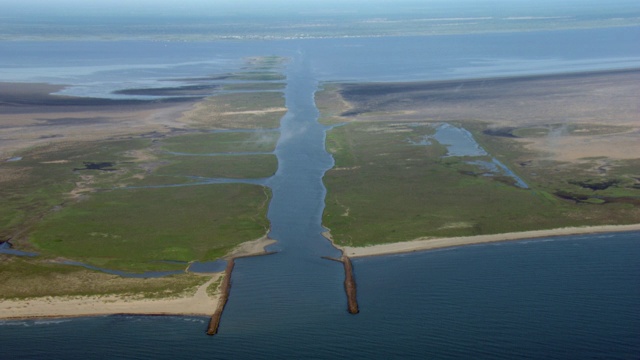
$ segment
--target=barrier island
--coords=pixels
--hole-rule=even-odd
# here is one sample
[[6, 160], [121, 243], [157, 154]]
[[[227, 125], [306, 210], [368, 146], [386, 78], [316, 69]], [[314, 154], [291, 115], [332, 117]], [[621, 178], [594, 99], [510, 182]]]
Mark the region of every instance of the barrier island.
[[[263, 183], [279, 166], [273, 152], [279, 137], [278, 124], [285, 112], [281, 67], [284, 59], [276, 57], [249, 58], [244, 72], [181, 80], [194, 82], [188, 86], [127, 90], [130, 95], [166, 95], [171, 97], [157, 101], [92, 99], [51, 95], [62, 86], [46, 84], [4, 84], [0, 89], [4, 141], [1, 148], [0, 191], [7, 203], [1, 210], [0, 234], [4, 247], [38, 256], [0, 255], [2, 266], [0, 317], [76, 316], [119, 313], [209, 315], [227, 299], [230, 280], [219, 273], [202, 275], [187, 271], [191, 263], [265, 253], [269, 224], [265, 214], [272, 194]], [[324, 176], [327, 192], [323, 223], [331, 230], [325, 235], [343, 250], [350, 312], [358, 313], [350, 258], [543, 236], [640, 230], [640, 145], [635, 96], [640, 90], [640, 69], [569, 74], [434, 82], [349, 84], [328, 83], [315, 95], [322, 123], [333, 127], [327, 132], [326, 147], [335, 157], [335, 167]], [[68, 262], [137, 274], [156, 274], [173, 271], [171, 276], [128, 278], [79, 267]]]
[[[270, 227], [266, 214], [272, 192], [261, 183], [278, 169], [277, 159], [273, 152], [279, 136], [279, 121], [285, 112], [282, 67], [285, 59], [275, 56], [246, 58], [241, 71], [198, 78], [167, 81], [167, 87], [121, 90], [118, 95], [156, 96], [152, 100], [88, 98], [56, 95], [65, 85], [0, 83], [0, 119], [3, 124], [0, 151], [0, 197], [4, 200], [0, 215], [0, 240], [3, 250], [0, 254], [3, 275], [0, 281], [0, 317], [75, 316], [116, 313], [189, 314], [211, 315], [215, 309], [222, 274], [196, 274], [189, 271], [191, 264], [261, 253], [273, 241], [265, 237]], [[124, 277], [94, 270], [118, 271]]]
[[329, 237], [350, 256], [362, 256], [530, 237], [637, 229], [640, 222], [640, 129], [635, 95], [640, 91], [640, 69], [581, 73], [430, 82], [349, 84], [327, 83], [315, 97], [324, 123], [335, 126], [327, 135], [327, 149], [335, 156], [336, 166], [323, 178], [328, 192], [323, 222], [330, 230]]

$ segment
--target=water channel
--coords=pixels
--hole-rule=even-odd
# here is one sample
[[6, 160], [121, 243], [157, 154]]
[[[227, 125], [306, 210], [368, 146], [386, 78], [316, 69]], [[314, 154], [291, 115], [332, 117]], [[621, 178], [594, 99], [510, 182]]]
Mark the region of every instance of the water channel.
[[268, 215], [271, 225], [269, 236], [279, 241], [268, 249], [278, 253], [266, 257], [239, 259], [233, 273], [230, 299], [222, 319], [220, 332], [224, 334], [230, 331], [229, 327], [239, 330], [251, 323], [266, 323], [273, 324], [284, 318], [291, 318], [290, 314], [306, 314], [298, 317], [300, 327], [308, 326], [310, 313], [323, 314], [329, 308], [336, 313], [346, 314], [346, 300], [341, 292], [343, 277], [343, 268], [341, 264], [323, 259], [323, 256], [338, 257], [342, 254], [321, 234], [324, 230], [321, 221], [326, 190], [321, 180], [325, 172], [333, 166], [333, 159], [324, 148], [326, 127], [318, 123], [317, 119], [319, 114], [314, 101], [314, 94], [318, 85], [312, 74], [308, 63], [302, 55], [292, 59], [287, 69], [286, 104], [288, 111], [281, 121], [281, 134], [275, 150], [279, 165], [276, 174], [267, 180], [266, 185], [272, 189], [273, 196], [269, 208]]

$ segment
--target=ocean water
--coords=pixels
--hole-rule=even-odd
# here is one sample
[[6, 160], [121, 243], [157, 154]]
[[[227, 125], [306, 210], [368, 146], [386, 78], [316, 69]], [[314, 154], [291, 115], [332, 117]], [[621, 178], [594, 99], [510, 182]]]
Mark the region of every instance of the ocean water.
[[198, 317], [111, 316], [73, 319], [0, 321], [0, 359], [55, 359], [172, 358], [204, 357], [220, 359], [269, 358], [528, 358], [577, 359], [594, 358], [633, 359], [640, 355], [640, 296], [640, 232], [541, 239], [354, 260], [361, 314], [347, 314], [342, 264], [320, 258], [338, 254], [320, 234], [325, 192], [321, 177], [334, 163], [323, 147], [326, 128], [318, 124], [313, 95], [323, 81], [353, 80], [358, 81], [425, 80], [635, 67], [640, 66], [640, 52], [635, 41], [640, 33], [638, 28], [543, 33], [494, 34], [447, 37], [298, 40], [266, 42], [175, 43], [0, 43], [0, 74], [0, 80], [25, 81], [48, 81], [73, 85], [67, 92], [95, 96], [108, 96], [115, 83], [127, 79], [126, 88], [165, 79], [212, 74], [239, 69], [238, 60], [245, 56], [278, 54], [288, 56], [286, 97], [288, 112], [282, 120], [280, 141], [275, 151], [280, 165], [275, 177], [261, 180], [274, 191], [269, 211], [276, 255], [238, 260], [232, 279], [232, 292], [217, 336], [204, 336], [208, 318]]
[[[222, 320], [221, 333], [211, 338], [204, 334], [208, 319], [199, 317], [110, 316], [93, 318], [0, 322], [0, 358], [7, 359], [114, 359], [172, 359], [197, 357], [219, 359], [328, 358], [378, 359], [399, 358], [468, 359], [637, 359], [640, 352], [640, 269], [640, 232], [602, 235], [577, 236], [472, 246], [419, 253], [354, 260], [361, 314], [353, 316], [346, 312], [346, 302], [341, 287], [341, 269], [320, 279], [292, 271], [286, 278], [271, 278], [272, 272], [261, 276], [246, 266], [268, 269], [277, 265], [277, 256], [242, 260], [234, 273], [231, 300]], [[308, 282], [309, 288], [299, 289], [289, 287], [290, 282]], [[257, 310], [263, 302], [269, 302], [272, 311]], [[297, 311], [301, 307], [309, 307], [302, 313]]]

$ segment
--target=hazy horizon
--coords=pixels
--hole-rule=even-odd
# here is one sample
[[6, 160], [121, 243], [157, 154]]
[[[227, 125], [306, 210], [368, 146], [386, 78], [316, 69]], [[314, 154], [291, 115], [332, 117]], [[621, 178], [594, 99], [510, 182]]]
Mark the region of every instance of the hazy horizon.
[[562, 1], [490, 0], [427, 1], [403, 0], [391, 2], [381, 0], [355, 0], [343, 1], [331, 0], [322, 2], [281, 0], [262, 1], [250, 0], [208, 2], [203, 0], [188, 0], [179, 2], [142, 0], [133, 2], [124, 0], [103, 1], [57, 0], [26, 0], [18, 3], [0, 0], [0, 40], [96, 39], [107, 40], [138, 39], [165, 40], [204, 40], [254, 38], [297, 38], [365, 36], [429, 35], [580, 28], [636, 26], [640, 25], [640, 4], [630, 0], [616, 0], [603, 5], [598, 1], [566, 0]]

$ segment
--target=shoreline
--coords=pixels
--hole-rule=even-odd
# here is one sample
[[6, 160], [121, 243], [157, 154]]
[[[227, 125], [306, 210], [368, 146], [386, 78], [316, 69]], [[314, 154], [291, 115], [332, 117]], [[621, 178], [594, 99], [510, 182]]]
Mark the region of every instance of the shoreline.
[[560, 228], [555, 229], [541, 230], [497, 234], [444, 238], [420, 238], [404, 242], [381, 244], [362, 247], [341, 246], [335, 243], [331, 236], [330, 231], [322, 233], [334, 246], [342, 251], [344, 255], [353, 258], [390, 255], [447, 248], [490, 243], [531, 239], [550, 237], [554, 237], [589, 234], [597, 234], [634, 231], [640, 231], [640, 224], [633, 224], [629, 225], [610, 225]]
[[468, 83], [480, 83], [488, 81], [507, 82], [529, 80], [560, 80], [596, 76], [622, 75], [635, 74], [640, 72], [640, 67], [633, 66], [619, 68], [603, 69], [595, 69], [569, 70], [557, 72], [504, 74], [502, 75], [476, 76], [427, 80], [413, 80], [367, 81], [327, 81], [326, 83], [331, 84], [368, 87], [373, 88], [380, 86], [391, 86], [417, 88], [428, 86], [434, 86], [438, 87], [443, 86], [456, 85], [461, 82]]
[[[53, 296], [19, 299], [0, 299], [0, 321], [8, 321], [30, 319], [45, 319], [86, 317], [116, 315], [166, 316], [197, 316], [210, 317], [215, 311], [221, 301], [221, 291], [217, 289], [215, 295], [209, 295], [206, 290], [211, 284], [223, 279], [224, 271], [201, 275], [211, 277], [208, 281], [198, 287], [195, 293], [176, 297], [152, 299], [139, 298], [134, 295], [101, 295], [79, 296]], [[270, 254], [265, 248], [277, 242], [266, 235], [258, 239], [242, 243], [221, 259], [229, 261], [239, 257], [260, 256]]]
[[219, 294], [212, 296], [207, 294], [208, 286], [221, 278], [224, 273], [215, 273], [208, 281], [198, 287], [195, 294], [178, 297], [154, 299], [140, 299], [133, 296], [122, 295], [90, 296], [71, 296], [30, 298], [19, 300], [0, 300], [0, 320], [15, 320], [49, 318], [67, 318], [114, 315], [143, 315], [166, 316], [174, 315], [195, 316], [209, 316], [215, 309], [219, 300]]

